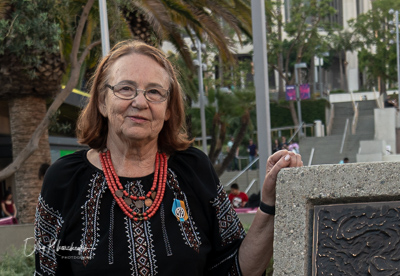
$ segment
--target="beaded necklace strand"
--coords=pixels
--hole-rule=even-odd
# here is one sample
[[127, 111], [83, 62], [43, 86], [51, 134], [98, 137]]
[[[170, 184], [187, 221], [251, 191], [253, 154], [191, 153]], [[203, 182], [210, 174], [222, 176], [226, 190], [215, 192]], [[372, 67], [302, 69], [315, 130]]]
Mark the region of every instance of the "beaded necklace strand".
[[[147, 220], [155, 214], [159, 208], [163, 198], [165, 190], [167, 175], [167, 158], [165, 153], [157, 153], [156, 156], [154, 178], [152, 186], [148, 193], [144, 196], [137, 196], [129, 193], [124, 189], [114, 168], [112, 163], [110, 151], [106, 150], [105, 152], [100, 152], [99, 155], [104, 174], [109, 188], [118, 205], [127, 216], [135, 221]], [[144, 212], [136, 212], [130, 207], [133, 203], [140, 210], [144, 205], [149, 208]], [[134, 192], [133, 186], [131, 189], [132, 193]]]

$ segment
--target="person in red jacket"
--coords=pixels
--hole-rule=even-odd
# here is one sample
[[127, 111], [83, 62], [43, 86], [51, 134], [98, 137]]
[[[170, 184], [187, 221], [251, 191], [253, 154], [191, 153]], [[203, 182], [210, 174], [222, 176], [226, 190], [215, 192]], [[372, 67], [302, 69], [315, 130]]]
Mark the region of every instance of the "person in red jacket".
[[231, 202], [234, 208], [239, 208], [244, 207], [247, 202], [248, 202], [248, 198], [247, 194], [239, 190], [239, 187], [237, 183], [233, 183], [231, 186], [231, 191], [229, 195], [229, 199]]

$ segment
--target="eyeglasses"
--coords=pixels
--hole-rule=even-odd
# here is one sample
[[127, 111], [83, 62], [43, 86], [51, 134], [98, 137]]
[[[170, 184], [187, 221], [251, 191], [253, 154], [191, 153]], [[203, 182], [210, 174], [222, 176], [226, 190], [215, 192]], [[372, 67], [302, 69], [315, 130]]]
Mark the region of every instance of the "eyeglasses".
[[161, 102], [165, 101], [168, 97], [170, 91], [160, 87], [151, 87], [145, 90], [139, 89], [137, 89], [134, 85], [128, 84], [118, 84], [114, 86], [109, 86], [111, 85], [106, 84], [106, 87], [111, 89], [116, 97], [126, 100], [131, 100], [137, 97], [138, 95], [138, 91], [142, 91], [144, 96], [145, 97], [147, 101], [156, 103], [157, 102]]

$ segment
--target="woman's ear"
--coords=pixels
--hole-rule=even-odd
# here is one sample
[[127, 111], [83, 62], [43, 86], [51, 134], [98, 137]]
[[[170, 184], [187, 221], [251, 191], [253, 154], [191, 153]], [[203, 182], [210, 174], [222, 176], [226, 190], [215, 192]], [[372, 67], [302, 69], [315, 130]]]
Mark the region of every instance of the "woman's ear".
[[107, 110], [104, 98], [103, 100], [99, 100], [98, 107], [100, 112], [103, 116], [103, 117], [107, 118]]
[[170, 115], [171, 113], [169, 108], [168, 107], [165, 113], [165, 116], [164, 121], [168, 121], [170, 117]]

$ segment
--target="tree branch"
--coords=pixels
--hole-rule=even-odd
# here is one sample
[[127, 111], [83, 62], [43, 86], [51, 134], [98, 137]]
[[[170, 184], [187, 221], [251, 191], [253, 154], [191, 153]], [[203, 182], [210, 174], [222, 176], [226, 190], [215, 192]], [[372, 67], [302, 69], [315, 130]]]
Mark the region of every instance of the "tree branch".
[[75, 35], [71, 52], [70, 57], [72, 68], [78, 61], [77, 62], [78, 53], [79, 49], [83, 31], [90, 11], [94, 3], [94, 0], [88, 0], [82, 12], [77, 29]]
[[78, 61], [78, 64], [80, 68], [81, 66], [84, 61], [84, 60], [89, 53], [91, 49], [92, 49], [96, 46], [101, 44], [101, 41], [100, 40], [96, 41], [87, 46], [84, 50]]

